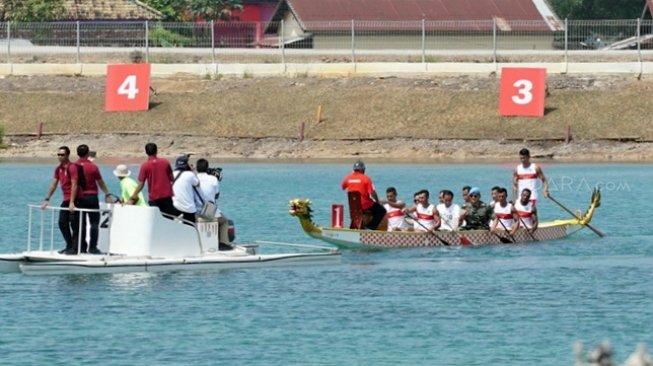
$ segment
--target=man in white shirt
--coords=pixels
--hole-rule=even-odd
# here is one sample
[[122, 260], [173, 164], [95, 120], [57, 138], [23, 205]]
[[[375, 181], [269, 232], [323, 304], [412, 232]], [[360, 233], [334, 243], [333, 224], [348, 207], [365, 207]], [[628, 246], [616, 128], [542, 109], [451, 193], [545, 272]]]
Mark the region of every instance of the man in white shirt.
[[[220, 193], [219, 182], [221, 181], [215, 173], [209, 173], [209, 162], [205, 159], [198, 159], [196, 168], [198, 173], [197, 175], [200, 182], [200, 191], [202, 192], [203, 198], [206, 201], [214, 203], [217, 208], [217, 203]], [[218, 219], [219, 229], [219, 240], [221, 249], [230, 242], [228, 232], [229, 226], [227, 217], [222, 213], [220, 209], [217, 209], [215, 215]]]
[[192, 169], [189, 163], [189, 155], [181, 155], [176, 160], [173, 174], [174, 178], [173, 187], [173, 206], [182, 213], [184, 219], [191, 222], [196, 222], [196, 213], [202, 208], [197, 204], [200, 201], [198, 195], [200, 194], [198, 189], [200, 182], [196, 174]]
[[439, 230], [448, 231], [454, 231], [458, 230], [458, 224], [461, 211], [461, 207], [453, 202], [454, 195], [452, 191], [448, 190], [442, 190], [442, 198], [443, 202], [437, 205], [436, 209], [439, 215], [440, 215], [441, 223]]

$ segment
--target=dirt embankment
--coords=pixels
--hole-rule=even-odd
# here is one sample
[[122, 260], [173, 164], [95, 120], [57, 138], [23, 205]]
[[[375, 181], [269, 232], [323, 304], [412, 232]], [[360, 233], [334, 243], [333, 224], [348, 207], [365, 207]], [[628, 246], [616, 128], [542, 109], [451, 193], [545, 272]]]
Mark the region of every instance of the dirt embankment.
[[[502, 118], [497, 113], [499, 79], [495, 77], [450, 76], [438, 77], [271, 78], [221, 79], [176, 78], [152, 79], [151, 111], [131, 113], [107, 113], [103, 111], [104, 79], [83, 77], [7, 77], [0, 80], [0, 124], [5, 128], [7, 149], [0, 150], [0, 157], [51, 157], [58, 146], [87, 143], [102, 156], [123, 160], [143, 157], [143, 145], [150, 140], [156, 142], [164, 155], [170, 156], [189, 151], [219, 159], [344, 159], [358, 158], [405, 161], [455, 161], [514, 160], [517, 150], [526, 145], [536, 156], [564, 161], [653, 161], [653, 132], [647, 127], [653, 108], [650, 98], [653, 82], [630, 77], [552, 76], [548, 79], [549, 94], [544, 118]], [[44, 134], [40, 140], [34, 137], [41, 123]]]

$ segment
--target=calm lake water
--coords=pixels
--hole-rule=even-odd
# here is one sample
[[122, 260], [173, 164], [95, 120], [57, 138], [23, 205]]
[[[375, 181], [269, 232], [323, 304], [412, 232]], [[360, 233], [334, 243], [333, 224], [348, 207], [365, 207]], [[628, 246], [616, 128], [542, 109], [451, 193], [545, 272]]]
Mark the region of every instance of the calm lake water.
[[[609, 235], [601, 240], [587, 229], [563, 240], [526, 245], [500, 245], [477, 248], [436, 248], [344, 253], [340, 266], [238, 270], [218, 272], [188, 272], [30, 277], [12, 274], [0, 276], [0, 364], [13, 365], [211, 365], [215, 364], [262, 365], [573, 365], [573, 343], [579, 339], [592, 346], [609, 337], [621, 363], [640, 341], [653, 348], [653, 230], [648, 199], [652, 196], [651, 165], [544, 165], [554, 197], [572, 209], [586, 209], [593, 185], [603, 186], [603, 201], [592, 224]], [[312, 198], [316, 223], [330, 224], [330, 205], [346, 201], [338, 185], [352, 164], [225, 164], [220, 206], [236, 223], [238, 241], [265, 240], [321, 244], [306, 237], [293, 217], [288, 216], [287, 200], [296, 197]], [[431, 190], [432, 196], [445, 187], [454, 191], [459, 202], [460, 188], [466, 184], [481, 186], [485, 200], [492, 185], [510, 186], [511, 165], [397, 165], [368, 163], [368, 171], [381, 193], [390, 185], [396, 186], [404, 200], [423, 187]], [[50, 182], [53, 166], [0, 164], [0, 252], [15, 252], [25, 248], [27, 204], [41, 201]], [[541, 219], [567, 218], [567, 214], [548, 200], [539, 205]], [[101, 167], [111, 191], [118, 192], [117, 179], [111, 174], [112, 166]], [[60, 202], [59, 191], [51, 202]]]

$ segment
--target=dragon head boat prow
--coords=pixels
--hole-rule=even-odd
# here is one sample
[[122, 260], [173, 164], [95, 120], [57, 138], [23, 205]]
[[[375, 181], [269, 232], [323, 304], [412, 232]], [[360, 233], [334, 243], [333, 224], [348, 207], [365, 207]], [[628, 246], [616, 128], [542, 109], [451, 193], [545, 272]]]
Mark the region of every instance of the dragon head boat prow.
[[304, 230], [308, 233], [320, 233], [321, 229], [312, 221], [312, 214], [311, 201], [308, 199], [296, 198], [289, 201], [289, 207], [290, 205], [289, 214], [292, 216], [296, 216], [299, 220]]

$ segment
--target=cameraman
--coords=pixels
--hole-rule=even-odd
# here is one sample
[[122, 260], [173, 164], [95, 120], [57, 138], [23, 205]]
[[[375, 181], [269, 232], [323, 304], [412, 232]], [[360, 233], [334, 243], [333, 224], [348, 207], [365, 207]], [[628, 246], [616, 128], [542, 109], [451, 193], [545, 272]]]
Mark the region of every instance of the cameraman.
[[[197, 160], [197, 164], [196, 168], [198, 173], [198, 177], [200, 182], [200, 190], [203, 196], [204, 200], [214, 203], [217, 208], [217, 201], [220, 195], [219, 182], [221, 180], [220, 175], [221, 169], [210, 169], [208, 160], [202, 158], [202, 159]], [[219, 227], [219, 240], [220, 244], [229, 244], [228, 227], [228, 219], [219, 209], [215, 211], [218, 219]]]
[[173, 173], [174, 179], [172, 188], [174, 193], [173, 202], [174, 207], [182, 213], [185, 220], [195, 223], [196, 221], [195, 215], [201, 207], [198, 207], [195, 190], [196, 190], [199, 184], [199, 180], [189, 163], [189, 155], [182, 155], [176, 158], [175, 169]]

